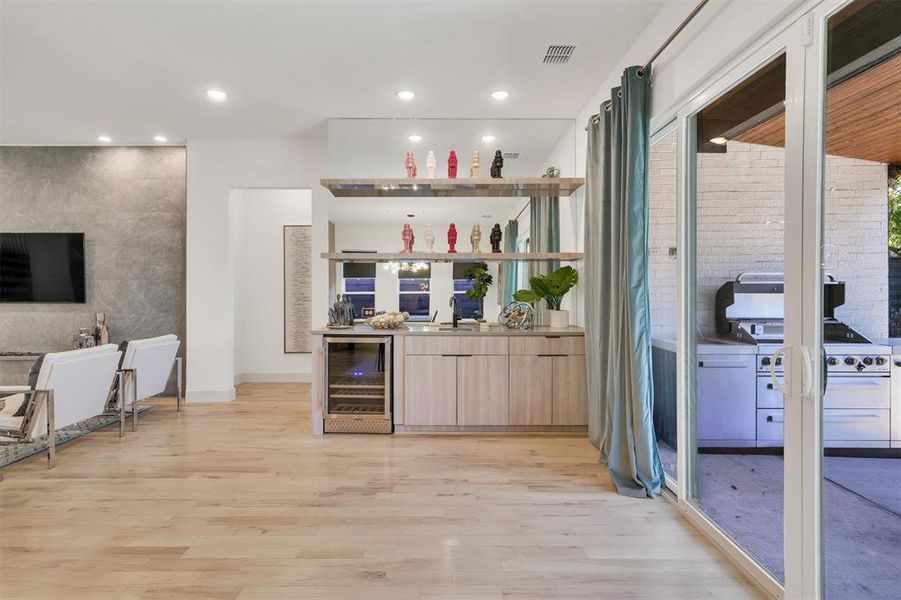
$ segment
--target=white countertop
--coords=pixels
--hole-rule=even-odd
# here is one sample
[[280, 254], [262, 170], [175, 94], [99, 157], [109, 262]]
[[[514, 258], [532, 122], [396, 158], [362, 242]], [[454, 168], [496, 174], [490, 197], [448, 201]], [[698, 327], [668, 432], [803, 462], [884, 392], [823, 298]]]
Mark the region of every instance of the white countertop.
[[346, 336], [361, 335], [443, 335], [466, 336], [584, 336], [584, 328], [573, 326], [565, 328], [555, 328], [540, 326], [525, 330], [509, 329], [498, 324], [492, 324], [489, 330], [469, 329], [470, 323], [463, 323], [458, 330], [452, 330], [450, 325], [434, 323], [407, 323], [399, 329], [376, 329], [366, 324], [355, 324], [352, 328], [342, 329], [319, 328], [312, 331], [314, 335]]

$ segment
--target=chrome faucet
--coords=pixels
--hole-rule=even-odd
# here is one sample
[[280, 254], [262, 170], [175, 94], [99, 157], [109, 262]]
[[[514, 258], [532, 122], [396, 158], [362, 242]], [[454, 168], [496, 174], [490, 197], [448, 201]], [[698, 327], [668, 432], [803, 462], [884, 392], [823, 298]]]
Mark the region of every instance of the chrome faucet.
[[459, 316], [457, 309], [457, 303], [456, 298], [453, 294], [450, 298], [449, 305], [452, 309], [452, 325], [454, 329], [458, 328]]

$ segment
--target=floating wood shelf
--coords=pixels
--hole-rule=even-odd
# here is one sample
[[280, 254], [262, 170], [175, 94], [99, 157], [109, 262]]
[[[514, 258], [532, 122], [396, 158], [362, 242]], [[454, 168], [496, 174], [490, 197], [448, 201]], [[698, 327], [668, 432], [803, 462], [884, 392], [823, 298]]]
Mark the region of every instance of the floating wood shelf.
[[321, 254], [321, 258], [339, 262], [486, 262], [523, 261], [577, 261], [583, 259], [584, 254], [580, 252], [545, 252], [523, 253], [446, 253], [424, 252], [402, 253], [360, 252], [334, 252]]
[[336, 197], [493, 197], [568, 196], [584, 185], [584, 178], [512, 178], [508, 179], [322, 179], [320, 183]]

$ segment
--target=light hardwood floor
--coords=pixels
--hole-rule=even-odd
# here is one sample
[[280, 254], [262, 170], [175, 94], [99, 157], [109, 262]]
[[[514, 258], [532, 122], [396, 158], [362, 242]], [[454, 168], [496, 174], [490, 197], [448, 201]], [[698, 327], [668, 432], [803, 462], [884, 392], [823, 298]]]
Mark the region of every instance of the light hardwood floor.
[[6, 468], [0, 488], [0, 597], [7, 599], [158, 599], [167, 598], [252, 599], [523, 599], [720, 599], [759, 598], [753, 588], [663, 500], [637, 500], [616, 495], [591, 446], [583, 437], [545, 436], [310, 436], [308, 386], [301, 384], [247, 384], [240, 387], [236, 402], [228, 404], [190, 404], [178, 415], [170, 401], [154, 399], [155, 409], [141, 418], [139, 431], [119, 440], [114, 426], [60, 447], [57, 468], [47, 472], [43, 455]]

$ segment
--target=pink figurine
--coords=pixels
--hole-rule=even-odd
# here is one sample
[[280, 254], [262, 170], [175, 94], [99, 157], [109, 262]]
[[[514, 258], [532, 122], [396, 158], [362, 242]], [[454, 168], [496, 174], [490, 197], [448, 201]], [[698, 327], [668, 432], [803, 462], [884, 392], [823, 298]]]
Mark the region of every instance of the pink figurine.
[[448, 158], [448, 179], [457, 179], [457, 170], [458, 160], [456, 154], [454, 150], [450, 150]]
[[403, 249], [401, 252], [405, 253], [409, 253], [413, 252], [413, 245], [415, 241], [415, 236], [410, 223], [405, 223], [403, 227], [402, 234], [402, 238], [404, 245]]
[[406, 173], [406, 178], [411, 179], [416, 178], [417, 172], [416, 166], [415, 159], [413, 152], [407, 152], [405, 161]]
[[447, 235], [448, 244], [449, 246], [448, 253], [456, 253], [455, 245], [457, 240], [457, 231], [454, 223], [451, 223]]

